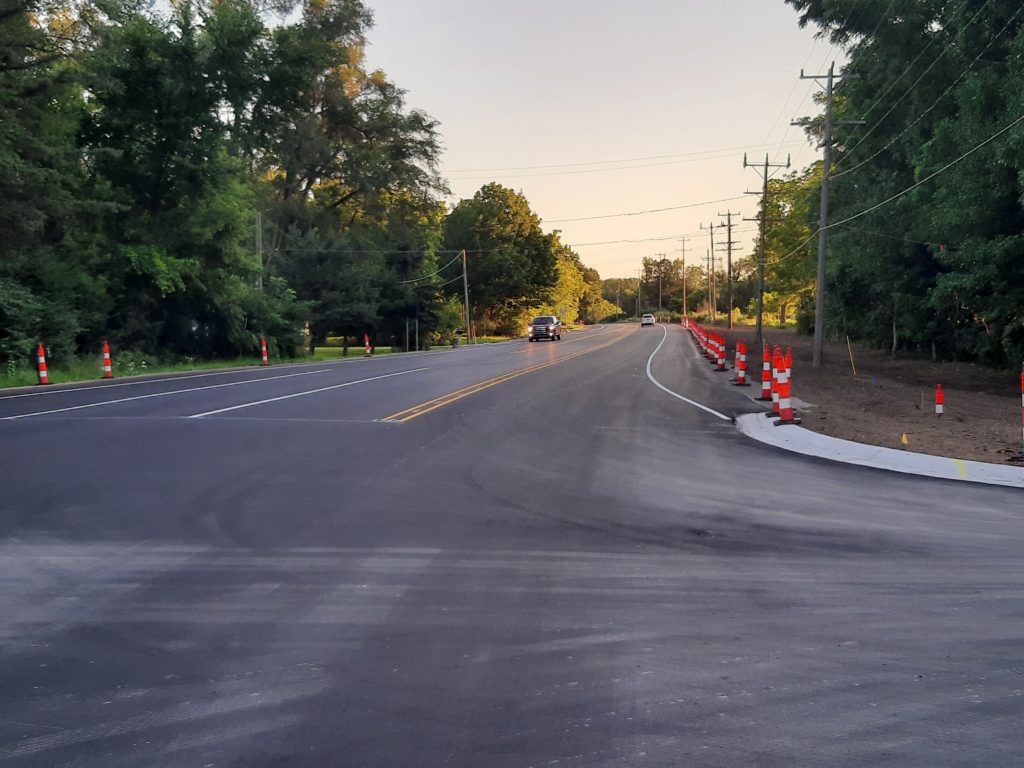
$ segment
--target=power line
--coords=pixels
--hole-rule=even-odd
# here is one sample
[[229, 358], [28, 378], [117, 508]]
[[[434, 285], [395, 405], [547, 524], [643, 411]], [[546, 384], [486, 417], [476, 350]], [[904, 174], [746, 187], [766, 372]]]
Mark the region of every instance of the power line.
[[833, 228], [854, 220], [874, 211], [901, 197], [944, 172], [1013, 128], [1024, 120], [1024, 114], [1006, 126], [957, 158], [909, 187], [879, 203], [863, 211], [836, 222], [830, 223], [827, 228]]
[[[872, 104], [867, 109], [864, 113], [865, 118], [888, 94], [898, 83], [930, 49], [939, 38], [936, 34], [919, 53], [909, 65], [883, 90]], [[954, 18], [964, 10], [968, 4], [969, 0], [964, 0], [960, 7], [953, 13], [952, 18]]]
[[432, 287], [436, 287], [438, 288], [443, 287], [449, 284], [463, 279], [463, 275], [460, 274], [454, 278], [453, 278], [442, 283], [440, 283]]
[[[883, 152], [890, 148], [894, 143], [914, 127], [917, 123], [934, 109], [972, 69], [975, 65], [996, 41], [1009, 27], [1024, 10], [1024, 6], [1021, 6], [998, 32], [991, 38], [985, 47], [959, 76], [954, 80], [936, 100], [904, 129], [880, 149], [859, 163], [848, 169], [832, 174], [833, 179], [841, 177], [858, 169], [877, 157]], [[866, 136], [849, 151], [852, 152], [863, 140]], [[848, 154], [843, 159], [849, 160]]]
[[[698, 155], [713, 154], [737, 151], [743, 147], [734, 147], [683, 153], [627, 158], [620, 159], [544, 165], [535, 165], [465, 169], [445, 169], [445, 173], [449, 174], [468, 173], [484, 173], [498, 171], [537, 170], [574, 167], [620, 163], [637, 162], [675, 158], [694, 157]], [[764, 144], [759, 147], [772, 146], [769, 144]]]
[[547, 219], [543, 222], [548, 224], [625, 217], [634, 216], [673, 211], [719, 203], [743, 199], [743, 196], [732, 197], [668, 207], [630, 212], [619, 213], [582, 217], [555, 219]]
[[[845, 218], [828, 224], [826, 229], [831, 229], [841, 226], [875, 211], [898, 199], [951, 168], [1024, 121], [1024, 115], [1022, 115], [989, 137], [955, 159], [912, 185], [882, 201], [864, 210]], [[777, 264], [793, 255], [820, 233], [821, 229], [819, 228], [792, 250], [771, 263]]]
[[[944, 47], [940, 53], [936, 56], [912, 84], [890, 107], [881, 117], [877, 119], [874, 123], [847, 152], [847, 159], [869, 137], [909, 94], [913, 92], [916, 87], [921, 81], [936, 65], [950, 48]], [[959, 39], [993, 0], [986, 0], [985, 4], [978, 11], [959, 31], [954, 39]]]
[[443, 266], [437, 269], [435, 272], [412, 279], [401, 281], [397, 284], [405, 284], [419, 282], [439, 274], [439, 273], [458, 260], [461, 256], [461, 250], [453, 259]]
[[[573, 248], [607, 245], [622, 244], [639, 244], [691, 237], [704, 234], [702, 231], [693, 231], [679, 234], [638, 239], [629, 239], [602, 241], [587, 243], [568, 243], [567, 246]], [[754, 228], [736, 230], [734, 234], [739, 234], [754, 231]]]
[[[731, 150], [720, 154], [654, 163], [649, 163], [637, 165], [625, 165], [603, 168], [590, 168], [582, 170], [571, 170], [540, 173], [514, 174], [500, 174], [505, 179], [529, 178], [587, 174], [634, 170], [668, 166], [673, 166], [695, 162], [727, 158], [732, 156]], [[469, 181], [484, 180], [493, 178], [493, 173], [475, 176], [465, 176], [448, 179], [452, 181]]]

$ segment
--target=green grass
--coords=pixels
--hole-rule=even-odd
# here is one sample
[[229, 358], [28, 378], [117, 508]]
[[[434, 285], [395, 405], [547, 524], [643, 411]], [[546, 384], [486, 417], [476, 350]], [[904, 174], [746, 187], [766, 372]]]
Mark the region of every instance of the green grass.
[[[343, 359], [343, 348], [340, 346], [318, 346], [313, 356], [306, 355], [301, 359], [311, 361], [332, 360]], [[365, 357], [364, 347], [357, 347], [349, 346], [347, 359], [353, 359]], [[374, 350], [374, 356], [386, 355], [401, 352], [401, 349], [396, 349], [389, 347], [376, 347]]]
[[[260, 358], [234, 358], [215, 360], [199, 360], [188, 362], [161, 362], [139, 355], [127, 355], [119, 360], [116, 356], [112, 361], [112, 367], [115, 378], [161, 373], [198, 371], [237, 367], [259, 366]], [[73, 358], [65, 361], [48, 363], [49, 382], [53, 384], [101, 380], [101, 362], [99, 358], [91, 359]], [[0, 388], [7, 388], [34, 385], [38, 383], [38, 376], [35, 368], [21, 367], [0, 374]], [[290, 362], [301, 362], [303, 358], [298, 358]]]
[[[120, 356], [113, 355], [112, 366], [115, 378], [162, 373], [182, 373], [230, 368], [260, 366], [261, 360], [257, 357], [229, 358], [214, 360], [199, 360], [179, 362], [155, 362], [145, 356], [128, 353]], [[73, 358], [65, 361], [48, 363], [49, 383], [54, 384], [92, 381], [101, 379], [101, 362], [99, 358], [91, 359]], [[342, 347], [318, 346], [314, 355], [302, 354], [294, 358], [270, 358], [271, 365], [363, 359], [363, 347], [350, 347], [348, 358], [342, 358]], [[34, 368], [20, 367], [0, 373], [0, 389], [37, 385], [38, 377]], [[378, 347], [374, 349], [374, 356], [402, 353], [400, 348]], [[447, 347], [435, 346], [433, 351], [442, 351]]]

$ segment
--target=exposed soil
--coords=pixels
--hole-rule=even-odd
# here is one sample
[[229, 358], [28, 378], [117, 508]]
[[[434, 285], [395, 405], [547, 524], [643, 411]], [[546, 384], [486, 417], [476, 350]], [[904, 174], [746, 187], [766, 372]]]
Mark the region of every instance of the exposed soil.
[[[766, 328], [763, 336], [770, 344], [793, 348], [792, 396], [808, 405], [800, 410], [803, 426], [817, 432], [854, 441], [955, 458], [1004, 463], [1021, 452], [1021, 407], [1020, 372], [998, 371], [970, 363], [941, 363], [901, 356], [852, 345], [854, 373], [847, 344], [824, 343], [822, 367], [812, 368], [812, 339], [789, 330]], [[748, 342], [748, 372], [755, 387], [760, 384], [761, 350], [753, 350], [754, 328], [738, 327], [733, 331], [717, 328], [729, 341], [730, 364], [734, 340], [742, 338]], [[945, 413], [940, 418], [934, 413], [936, 384], [941, 384], [945, 397]], [[909, 443], [903, 447], [901, 439], [905, 432]]]

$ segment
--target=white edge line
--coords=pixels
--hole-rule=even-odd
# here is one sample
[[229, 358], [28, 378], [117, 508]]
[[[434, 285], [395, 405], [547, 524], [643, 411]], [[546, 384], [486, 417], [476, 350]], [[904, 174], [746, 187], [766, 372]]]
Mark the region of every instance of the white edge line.
[[[67, 393], [90, 391], [98, 391], [107, 389], [184, 380], [206, 377], [264, 371], [263, 367], [257, 365], [233, 368], [226, 370], [177, 376], [159, 376], [138, 380], [113, 383], [98, 383], [85, 386], [47, 389], [25, 393], [9, 395], [0, 395], [0, 401], [45, 395], [57, 395]], [[311, 363], [284, 364], [289, 366], [298, 365], [311, 367], [317, 365], [332, 364], [331, 360]]]
[[66, 407], [61, 408], [4, 417], [3, 420], [12, 420], [78, 410], [145, 399], [206, 390], [261, 382], [320, 373], [330, 372], [330, 368], [320, 370], [308, 371], [240, 381], [155, 393]]
[[377, 380], [409, 374], [430, 369], [425, 367], [387, 374], [301, 392], [261, 400], [190, 415], [186, 418], [194, 419], [251, 407], [307, 395], [346, 387]]
[[663, 334], [663, 338], [649, 357], [646, 366], [646, 374], [649, 380], [659, 388], [665, 392], [672, 396], [719, 418], [726, 421], [732, 421], [731, 418], [705, 405], [690, 399], [671, 390], [657, 381], [651, 372], [651, 365], [654, 358], [661, 348], [667, 339], [667, 327], [662, 324]]
[[[162, 376], [158, 374], [152, 374], [153, 378], [149, 378], [132, 381], [124, 381], [115, 383], [99, 382], [85, 386], [67, 387], [60, 386], [36, 391], [7, 395], [0, 394], [0, 402], [9, 400], [46, 395], [57, 395], [67, 393], [107, 389], [190, 379], [262, 371], [263, 367], [258, 365], [234, 367], [230, 369], [176, 376]], [[282, 367], [310, 367], [320, 365], [335, 365], [360, 361], [385, 360], [444, 353], [451, 350], [445, 348], [441, 348], [414, 352], [387, 354], [376, 357], [355, 356], [333, 360], [329, 359], [307, 363], [299, 362], [289, 362], [278, 364]], [[475, 349], [496, 346], [496, 344], [473, 345]], [[83, 382], [67, 382], [73, 384]]]

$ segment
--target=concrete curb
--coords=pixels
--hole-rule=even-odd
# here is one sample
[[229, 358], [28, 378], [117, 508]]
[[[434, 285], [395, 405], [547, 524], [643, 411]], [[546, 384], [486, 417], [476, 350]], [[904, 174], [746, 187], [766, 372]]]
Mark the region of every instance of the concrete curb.
[[749, 413], [736, 416], [736, 426], [741, 433], [757, 441], [789, 451], [845, 463], [928, 477], [1012, 487], [1024, 488], [1024, 468], [913, 453], [884, 447], [869, 445], [819, 434], [795, 425], [775, 427], [772, 419], [766, 418], [763, 413]]

